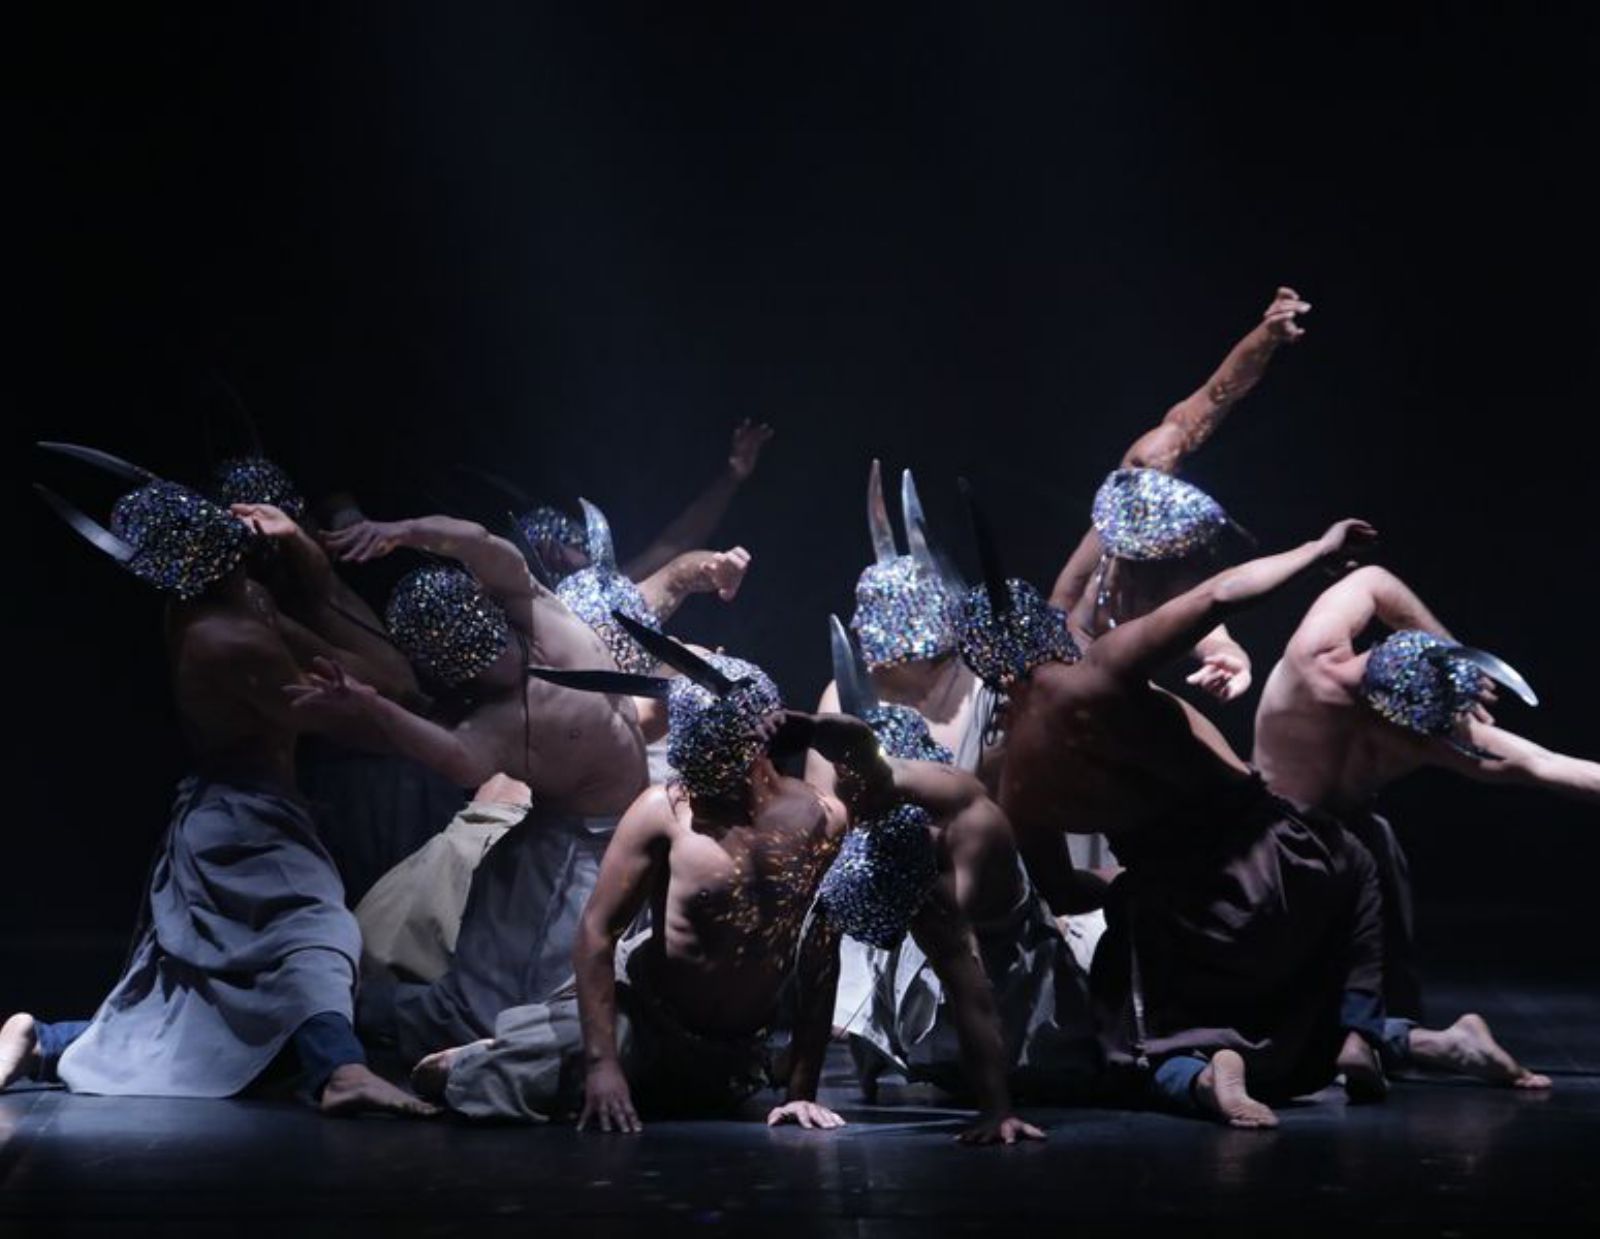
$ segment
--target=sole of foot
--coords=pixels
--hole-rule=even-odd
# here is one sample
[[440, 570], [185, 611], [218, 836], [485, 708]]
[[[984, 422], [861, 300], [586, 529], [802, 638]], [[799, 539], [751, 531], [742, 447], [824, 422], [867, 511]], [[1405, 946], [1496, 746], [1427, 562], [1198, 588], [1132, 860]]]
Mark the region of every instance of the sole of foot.
[[1463, 1015], [1446, 1029], [1438, 1031], [1417, 1029], [1412, 1032], [1411, 1042], [1413, 1061], [1425, 1069], [1461, 1074], [1486, 1083], [1530, 1091], [1547, 1091], [1553, 1086], [1549, 1077], [1526, 1069], [1496, 1041], [1486, 1021], [1474, 1012]]
[[1232, 1127], [1253, 1130], [1274, 1129], [1278, 1124], [1277, 1116], [1269, 1107], [1251, 1097], [1247, 1091], [1245, 1065], [1241, 1056], [1233, 1050], [1220, 1050], [1215, 1053], [1206, 1067], [1196, 1079], [1195, 1092], [1203, 1108]]
[[402, 1117], [426, 1118], [440, 1114], [439, 1109], [383, 1079], [362, 1064], [345, 1064], [335, 1069], [325, 1084], [319, 1104], [322, 1113], [332, 1116], [351, 1116], [363, 1114], [387, 1114]]
[[37, 1025], [30, 1013], [17, 1013], [8, 1018], [0, 1028], [0, 1088], [5, 1088], [19, 1079], [29, 1076], [37, 1062]]
[[1337, 1068], [1342, 1076], [1347, 1097], [1352, 1103], [1369, 1104], [1383, 1101], [1388, 1095], [1389, 1083], [1376, 1054], [1370, 1045], [1356, 1033], [1350, 1032], [1347, 1036], [1337, 1057]]

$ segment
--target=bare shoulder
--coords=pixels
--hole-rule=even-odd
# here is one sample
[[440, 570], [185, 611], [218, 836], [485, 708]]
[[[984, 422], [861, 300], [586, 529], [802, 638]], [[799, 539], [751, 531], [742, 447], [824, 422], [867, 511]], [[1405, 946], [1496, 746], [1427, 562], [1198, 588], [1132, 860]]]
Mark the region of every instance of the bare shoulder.
[[809, 829], [820, 829], [830, 837], [843, 834], [849, 823], [849, 814], [843, 803], [834, 795], [821, 791], [805, 781], [784, 777], [782, 784], [782, 801], [786, 813], [803, 816]]
[[281, 636], [265, 619], [237, 609], [202, 606], [176, 615], [173, 620], [183, 657], [203, 666], [285, 656], [288, 652]]

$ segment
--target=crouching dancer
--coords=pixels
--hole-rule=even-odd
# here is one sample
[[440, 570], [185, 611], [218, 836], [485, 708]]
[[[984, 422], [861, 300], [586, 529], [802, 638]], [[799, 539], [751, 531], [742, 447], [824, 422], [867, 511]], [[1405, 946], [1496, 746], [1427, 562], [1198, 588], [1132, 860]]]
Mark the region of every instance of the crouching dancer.
[[293, 755], [299, 724], [280, 687], [303, 676], [299, 655], [338, 658], [341, 653], [279, 611], [269, 593], [248, 577], [243, 563], [255, 537], [270, 538], [314, 580], [328, 569], [319, 549], [279, 510], [267, 507], [220, 508], [196, 493], [88, 449], [67, 450], [137, 485], [115, 504], [109, 531], [47, 491], [43, 496], [83, 537], [170, 597], [164, 624], [178, 711], [194, 755], [194, 772], [180, 784], [169, 829], [157, 855], [133, 948], [122, 976], [91, 1021], [39, 1026], [26, 1016], [12, 1017], [0, 1039], [0, 1084], [26, 1073], [85, 1093], [227, 1098], [249, 1087], [287, 1047], [297, 1055], [303, 1088], [328, 1113], [373, 1109], [412, 1115], [433, 1110], [370, 1072], [351, 1025], [360, 940], [337, 874], [295, 785]]
[[[1142, 616], [1129, 617], [1080, 654], [1061, 614], [1024, 582], [1002, 578], [986, 529], [978, 522], [986, 579], [966, 599], [961, 650], [979, 676], [1006, 693], [1012, 715], [1000, 798], [1029, 858], [1064, 830], [1105, 832], [1126, 867], [1110, 892], [1107, 934], [1097, 952], [1090, 977], [1109, 1068], [1131, 1095], [1249, 1128], [1274, 1126], [1275, 1115], [1245, 1088], [1270, 1098], [1313, 1092], [1332, 1081], [1337, 1054], [1348, 1035], [1381, 1040], [1381, 950], [1377, 886], [1371, 859], [1335, 822], [1303, 816], [1274, 796], [1191, 706], [1150, 684], [1150, 676], [1183, 655], [1234, 611], [1278, 591], [1318, 565], [1337, 564], [1372, 534], [1360, 521], [1341, 522], [1302, 547], [1221, 573]], [[1356, 1017], [1377, 1006], [1373, 1020]]]
[[[785, 1103], [772, 1109], [767, 1121], [833, 1129], [844, 1121], [814, 1099], [830, 1029], [837, 961], [837, 930], [813, 910], [819, 886], [838, 853], [849, 819], [843, 804], [777, 772], [768, 750], [776, 737], [831, 745], [830, 757], [852, 772], [864, 796], [883, 794], [882, 775], [899, 782], [868, 728], [849, 719], [825, 722], [784, 714], [777, 689], [759, 667], [720, 655], [703, 660], [665, 641], [661, 653], [686, 674], [673, 682], [620, 674], [541, 672], [556, 683], [635, 695], [665, 692], [670, 706], [669, 754], [679, 780], [647, 789], [619, 823], [579, 929], [573, 982], [545, 1001], [501, 1012], [493, 1038], [430, 1056], [417, 1065], [416, 1086], [465, 1116], [544, 1119], [582, 1106], [578, 1125], [628, 1133], [640, 1130], [639, 1113], [718, 1113], [744, 1100], [769, 1083], [769, 1034], [781, 1022], [792, 1028]], [[987, 1020], [985, 1116], [968, 1137], [986, 1142], [1041, 1134], [1009, 1114], [992, 1013], [980, 1010], [973, 1026]], [[623, 939], [648, 902], [654, 931]], [[968, 972], [982, 982], [975, 955]]]

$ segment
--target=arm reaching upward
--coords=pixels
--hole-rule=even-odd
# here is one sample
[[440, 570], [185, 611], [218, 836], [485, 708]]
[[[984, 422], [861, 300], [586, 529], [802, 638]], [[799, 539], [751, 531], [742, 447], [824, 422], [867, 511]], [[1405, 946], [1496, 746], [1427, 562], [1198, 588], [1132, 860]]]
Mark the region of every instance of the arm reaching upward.
[[1371, 543], [1377, 535], [1370, 525], [1349, 518], [1332, 526], [1322, 537], [1294, 549], [1227, 569], [1138, 619], [1128, 621], [1095, 641], [1084, 658], [1117, 676], [1143, 680], [1191, 650], [1197, 641], [1229, 616], [1277, 592], [1313, 568], [1331, 561], [1340, 562]]
[[661, 621], [665, 622], [691, 594], [715, 592], [722, 602], [731, 602], [738, 593], [751, 562], [751, 554], [741, 546], [722, 552], [701, 550], [682, 553], [639, 584], [641, 593]]
[[618, 1053], [615, 966], [615, 948], [657, 882], [664, 880], [663, 869], [670, 846], [673, 812], [663, 789], [654, 786], [641, 795], [623, 816], [602, 858], [596, 884], [580, 920], [573, 955], [586, 1073], [585, 1099], [578, 1123], [580, 1131], [592, 1122], [601, 1130], [634, 1133], [642, 1130]]
[[1234, 346], [1218, 368], [1203, 386], [1171, 408], [1159, 425], [1136, 440], [1122, 459], [1125, 466], [1151, 468], [1170, 473], [1210, 438], [1233, 405], [1255, 387], [1280, 344], [1296, 342], [1305, 332], [1295, 319], [1312, 308], [1291, 288], [1279, 287], [1261, 322]]
[[734, 431], [726, 466], [714, 481], [665, 527], [650, 546], [623, 565], [624, 574], [640, 582], [658, 571], [676, 556], [706, 543], [728, 509], [736, 492], [754, 472], [762, 449], [775, 433], [770, 426], [745, 419]]

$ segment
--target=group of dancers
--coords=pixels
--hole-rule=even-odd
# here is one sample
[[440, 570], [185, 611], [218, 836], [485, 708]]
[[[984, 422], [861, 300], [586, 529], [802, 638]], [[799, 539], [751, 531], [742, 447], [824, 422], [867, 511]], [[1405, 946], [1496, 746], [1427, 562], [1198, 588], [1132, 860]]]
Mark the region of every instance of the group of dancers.
[[[816, 1097], [829, 1041], [846, 1039], [866, 1098], [886, 1072], [946, 1089], [975, 1107], [971, 1144], [1044, 1138], [1020, 1113], [1030, 1104], [1147, 1106], [1257, 1129], [1277, 1124], [1272, 1104], [1341, 1082], [1352, 1101], [1380, 1101], [1397, 1073], [1444, 1070], [1511, 1088], [1546, 1089], [1471, 1013], [1438, 1030], [1422, 1027], [1406, 857], [1374, 803], [1388, 785], [1425, 765], [1600, 801], [1600, 764], [1548, 751], [1493, 722], [1499, 690], [1535, 702], [1524, 679], [1498, 657], [1460, 642], [1403, 581], [1367, 559], [1376, 531], [1350, 518], [1291, 548], [1222, 567], [1250, 538], [1179, 470], [1303, 328], [1309, 304], [1284, 287], [1211, 378], [1134, 442], [1094, 495], [1090, 524], [1047, 593], [1004, 572], [1004, 537], [965, 493], [982, 576], [969, 585], [930, 534], [910, 471], [901, 478], [902, 550], [873, 461], [867, 502], [874, 561], [860, 573], [851, 620], [828, 619], [834, 676], [813, 713], [795, 709], [759, 665], [665, 635], [674, 611], [695, 592], [735, 604], [751, 555], [702, 549], [772, 433], [744, 423], [719, 478], [635, 560], [619, 562], [604, 514], [543, 506], [490, 474], [472, 481], [508, 519], [439, 515], [375, 522], [343, 495], [313, 510], [286, 473], [258, 450], [222, 462], [194, 489], [87, 446], [42, 445], [112, 476], [121, 492], [105, 525], [42, 486], [41, 495], [81, 536], [166, 597], [164, 641], [193, 773], [181, 783], [123, 974], [90, 1020], [48, 1022], [16, 1013], [0, 1028], [0, 1085], [33, 1079], [93, 1094], [210, 1097], [289, 1088], [330, 1114], [363, 1111], [545, 1121], [637, 1133], [644, 1115], [722, 1115], [777, 1087], [767, 1121], [830, 1130], [845, 1121]], [[1197, 706], [1151, 679], [1190, 658], [1192, 695], [1228, 704], [1250, 689], [1254, 662], [1225, 627], [1232, 615], [1315, 578], [1329, 579], [1265, 680], [1247, 759]], [[357, 587], [383, 559], [408, 561], [380, 613]]]

